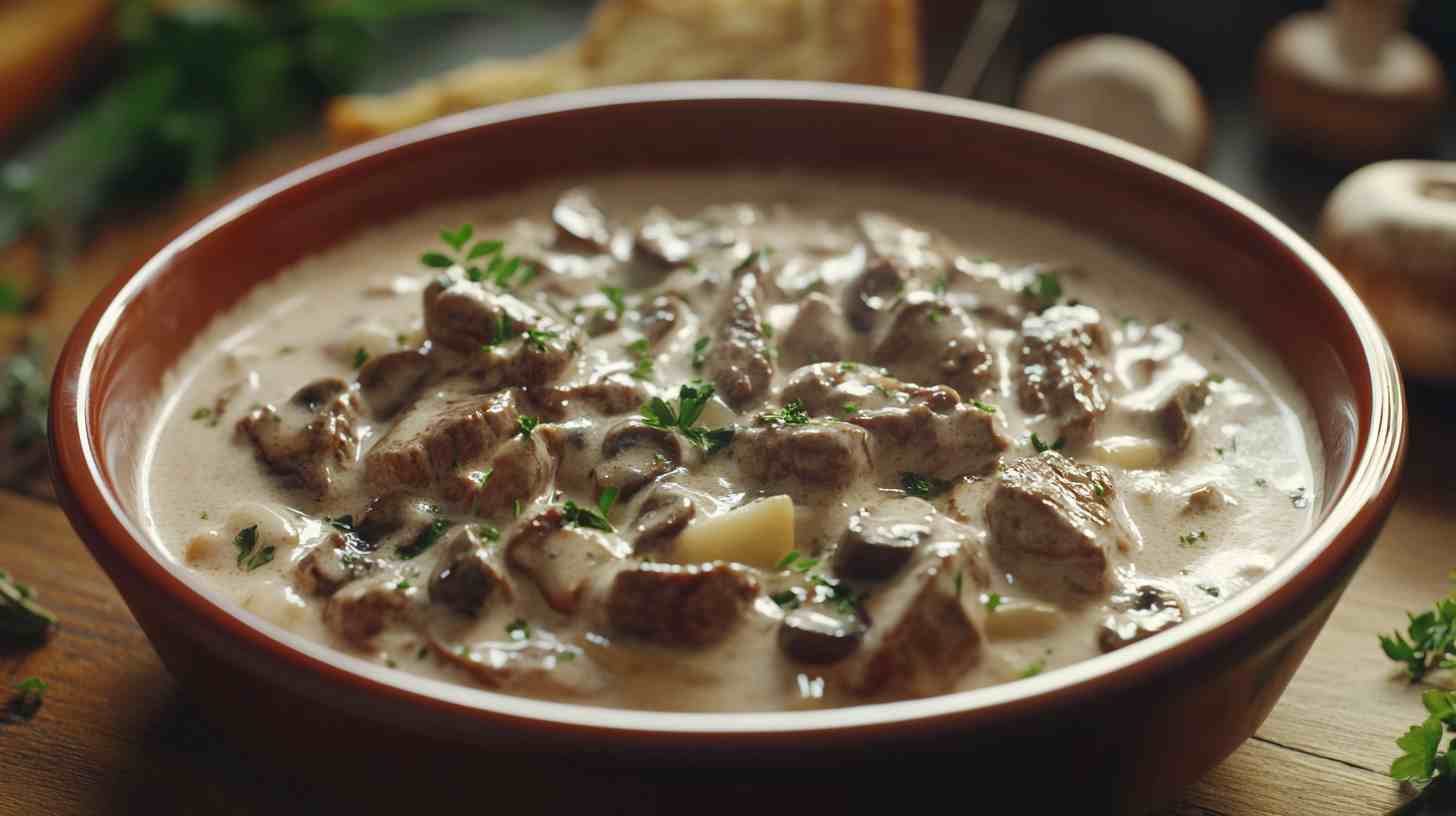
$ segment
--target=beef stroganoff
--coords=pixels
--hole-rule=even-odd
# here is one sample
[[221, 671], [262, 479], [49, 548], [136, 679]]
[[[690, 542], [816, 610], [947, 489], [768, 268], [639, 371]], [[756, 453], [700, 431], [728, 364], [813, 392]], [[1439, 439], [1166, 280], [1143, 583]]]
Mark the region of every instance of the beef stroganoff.
[[1321, 471], [1308, 404], [1278, 360], [1205, 292], [1071, 226], [944, 192], [792, 172], [609, 175], [444, 206], [353, 236], [281, 273], [215, 322], [170, 374], [142, 473], [148, 522], [171, 556], [244, 608], [289, 630], [403, 671], [535, 697], [656, 710], [765, 710], [839, 706], [944, 693], [1016, 680], [1108, 652], [1168, 629], [1232, 596], [1269, 569], [1312, 523]]

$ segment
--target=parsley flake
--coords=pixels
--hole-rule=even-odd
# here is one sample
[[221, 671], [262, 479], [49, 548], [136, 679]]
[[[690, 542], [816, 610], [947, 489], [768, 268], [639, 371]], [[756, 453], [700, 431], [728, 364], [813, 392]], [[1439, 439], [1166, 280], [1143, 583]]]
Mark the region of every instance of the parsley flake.
[[272, 545], [258, 546], [257, 524], [239, 531], [235, 536], [233, 543], [238, 552], [236, 562], [238, 567], [250, 572], [274, 560], [276, 548]]
[[1055, 442], [1050, 445], [1041, 440], [1039, 436], [1033, 431], [1030, 436], [1030, 441], [1032, 446], [1037, 453], [1043, 453], [1047, 451], [1061, 451], [1065, 444], [1065, 437], [1059, 437]]
[[532, 433], [540, 424], [540, 419], [536, 417], [527, 415], [520, 415], [517, 422], [518, 428], [518, 435], [523, 438], [529, 438]]
[[1057, 274], [1053, 272], [1042, 271], [1036, 273], [1033, 281], [1023, 288], [1023, 293], [1037, 302], [1044, 309], [1053, 305], [1063, 296], [1063, 290]]
[[711, 429], [694, 427], [708, 402], [714, 394], [714, 388], [711, 384], [695, 381], [680, 387], [676, 410], [666, 401], [659, 397], [654, 397], [641, 408], [641, 415], [645, 424], [660, 429], [677, 431], [709, 456], [730, 445], [736, 432], [730, 427]]
[[520, 642], [530, 639], [530, 628], [528, 623], [524, 619], [518, 618], [506, 625], [505, 629], [511, 640]]
[[402, 545], [397, 548], [397, 554], [402, 559], [409, 560], [417, 557], [430, 549], [451, 526], [451, 522], [446, 519], [436, 519], [418, 535], [409, 545]]
[[952, 483], [935, 477], [904, 471], [901, 475], [901, 487], [908, 495], [923, 498], [929, 498], [948, 490]]
[[782, 408], [776, 411], [762, 413], [757, 416], [757, 423], [776, 426], [793, 425], [804, 425], [810, 423], [810, 418], [802, 401], [797, 399], [791, 401]]

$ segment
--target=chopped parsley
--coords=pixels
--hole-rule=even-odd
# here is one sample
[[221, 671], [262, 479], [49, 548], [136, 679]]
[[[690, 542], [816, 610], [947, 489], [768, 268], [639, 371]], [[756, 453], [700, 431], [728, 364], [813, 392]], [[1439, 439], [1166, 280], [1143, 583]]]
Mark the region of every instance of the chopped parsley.
[[954, 585], [957, 598], [962, 594], [963, 582], [963, 570], [958, 569], [954, 577]]
[[410, 544], [397, 547], [397, 553], [400, 558], [407, 560], [415, 558], [427, 551], [436, 544], [439, 539], [451, 526], [451, 522], [446, 519], [435, 519], [430, 525], [420, 532]]
[[412, 585], [409, 579], [402, 579], [395, 584], [395, 589], [402, 591], [410, 589]]
[[1288, 495], [1292, 506], [1296, 509], [1305, 509], [1311, 504], [1305, 488], [1301, 487]]
[[996, 593], [990, 593], [981, 595], [981, 601], [984, 607], [990, 612], [994, 612], [1002, 603], [1002, 597]]
[[952, 483], [949, 481], [930, 476], [904, 471], [901, 475], [901, 487], [908, 495], [923, 498], [929, 498], [948, 490]]
[[633, 355], [635, 362], [634, 367], [629, 371], [629, 375], [636, 379], [645, 380], [651, 380], [654, 375], [655, 365], [649, 342], [645, 337], [629, 343], [626, 348], [629, 353]]
[[972, 401], [972, 405], [977, 409], [986, 413], [997, 413], [997, 407], [977, 399]]
[[622, 287], [608, 286], [602, 286], [599, 290], [607, 299], [610, 303], [617, 318], [619, 321], [626, 309], [625, 295], [625, 291]]
[[604, 490], [597, 504], [598, 510], [582, 507], [569, 499], [564, 502], [562, 510], [562, 518], [566, 524], [614, 533], [615, 529], [608, 519], [609, 513], [616, 501], [619, 491], [617, 487], [610, 487]]
[[360, 368], [366, 363], [369, 358], [369, 355], [367, 351], [361, 347], [356, 350], [353, 357], [353, 366], [356, 370]]
[[640, 409], [644, 424], [664, 430], [676, 430], [709, 456], [727, 447], [732, 441], [735, 431], [730, 427], [711, 429], [694, 427], [706, 405], [715, 392], [711, 384], [695, 381], [680, 386], [677, 411], [661, 397], [654, 397]]
[[213, 413], [211, 409], [206, 407], [199, 407], [191, 414], [190, 418], [194, 421], [198, 421], [210, 419]]
[[276, 547], [272, 545], [258, 546], [257, 524], [239, 531], [235, 536], [233, 543], [238, 552], [236, 562], [238, 567], [250, 572], [274, 560]]
[[858, 404], [853, 402], [845, 402], [841, 408], [842, 415], [847, 416], [858, 413], [860, 409]]
[[758, 414], [757, 423], [776, 426], [793, 425], [802, 425], [810, 423], [810, 418], [801, 400], [796, 399], [791, 401], [779, 410]]
[[1223, 375], [1215, 373], [1210, 373], [1205, 378], [1205, 382], [1211, 384], [1219, 384], [1224, 382], [1226, 378]]
[[38, 604], [33, 590], [24, 584], [14, 580], [0, 569], [0, 636], [14, 637], [28, 640], [41, 638], [49, 633], [58, 622], [54, 613]]
[[787, 589], [780, 592], [774, 593], [769, 596], [771, 600], [783, 610], [791, 610], [800, 606], [802, 602], [802, 598], [799, 592], [792, 589]]
[[1178, 535], [1178, 541], [1180, 546], [1186, 548], [1196, 547], [1202, 542], [1207, 540], [1208, 536], [1206, 530], [1198, 530], [1200, 531]]
[[757, 263], [762, 254], [759, 250], [753, 251], [732, 269], [732, 274], [736, 275]]
[[540, 352], [546, 352], [548, 349], [546, 341], [558, 337], [558, 333], [554, 331], [542, 330], [528, 330], [524, 332], [524, 343]]
[[1044, 661], [1039, 659], [1028, 665], [1019, 675], [1019, 679], [1027, 679], [1038, 675], [1044, 671], [1045, 665]]
[[804, 557], [799, 550], [795, 549], [786, 554], [776, 565], [777, 570], [791, 570], [802, 574], [808, 572], [820, 563], [820, 559]]
[[477, 489], [482, 489], [493, 474], [493, 468], [488, 467], [483, 471], [472, 471], [467, 478]]
[[1204, 592], [1211, 597], [1217, 598], [1221, 596], [1221, 590], [1216, 586], [1208, 584], [1196, 584], [1197, 588]]
[[856, 371], [860, 367], [857, 363], [849, 361], [843, 361], [838, 364], [838, 371], [847, 373]]
[[867, 593], [856, 594], [848, 585], [839, 580], [817, 574], [809, 575], [810, 582], [815, 586], [816, 600], [829, 604], [846, 614], [857, 614], [858, 608], [866, 598]]
[[506, 625], [505, 630], [512, 641], [524, 641], [530, 639], [530, 628], [528, 623], [523, 619], [517, 618]]
[[704, 367], [706, 360], [706, 351], [710, 342], [708, 337], [700, 337], [694, 342], [691, 363], [694, 370], [700, 370]]
[[1043, 309], [1054, 305], [1063, 296], [1063, 290], [1056, 272], [1040, 271], [1035, 274], [1033, 281], [1023, 288], [1023, 294], [1035, 300]]
[[[515, 283], [524, 284], [536, 275], [535, 265], [527, 262], [518, 256], [505, 257], [503, 241], [487, 240], [478, 241], [466, 248], [474, 234], [473, 225], [465, 224], [456, 230], [442, 229], [439, 237], [451, 249], [449, 253], [436, 251], [426, 252], [420, 258], [420, 262], [428, 268], [447, 269], [457, 266], [462, 269], [467, 279], [477, 283], [487, 281], [493, 282], [499, 289], [510, 289]], [[523, 272], [520, 282], [514, 281], [518, 272]]]
[[499, 540], [501, 535], [500, 530], [493, 525], [486, 523], [476, 524], [475, 529], [479, 536], [490, 542], [495, 542]]
[[517, 422], [518, 428], [518, 435], [523, 438], [529, 438], [532, 433], [540, 424], [540, 419], [536, 417], [527, 415], [520, 415]]
[[34, 718], [43, 704], [45, 694], [50, 686], [38, 677], [30, 676], [15, 685], [16, 696], [10, 703], [8, 710], [9, 717], [16, 720], [29, 720]]
[[930, 288], [931, 292], [937, 296], [945, 296], [948, 286], [948, 275], [942, 274], [932, 283]]
[[1037, 453], [1043, 453], [1047, 451], [1060, 451], [1064, 448], [1065, 442], [1065, 437], [1059, 437], [1055, 442], [1050, 445], [1041, 440], [1037, 433], [1032, 432], [1030, 436], [1030, 441], [1032, 446]]
[[1255, 486], [1260, 487], [1266, 487], [1268, 483], [1267, 479], [1261, 477], [1255, 479], [1254, 482]]

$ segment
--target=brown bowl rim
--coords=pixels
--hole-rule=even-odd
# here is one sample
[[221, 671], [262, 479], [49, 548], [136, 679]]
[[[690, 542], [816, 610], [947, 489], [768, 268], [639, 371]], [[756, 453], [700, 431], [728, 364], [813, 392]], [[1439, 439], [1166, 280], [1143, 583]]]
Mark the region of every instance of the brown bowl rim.
[[[1113, 137], [1023, 111], [917, 91], [798, 81], [729, 80], [646, 84], [573, 92], [501, 105], [451, 116], [325, 157], [236, 198], [171, 241], [136, 271], [118, 276], [96, 298], [77, 323], [61, 353], [53, 383], [49, 421], [54, 483], [73, 525], [101, 560], [118, 564], [210, 626], [353, 693], [507, 725], [575, 735], [686, 738], [843, 734], [849, 731], [876, 731], [953, 719], [957, 727], [1027, 714], [1045, 706], [1075, 704], [1113, 690], [1151, 681], [1258, 628], [1278, 624], [1280, 612], [1336, 579], [1386, 517], [1394, 500], [1407, 437], [1404, 390], [1394, 356], [1370, 313], [1334, 268], [1309, 243], [1256, 204], [1197, 171]], [[532, 699], [433, 680], [381, 666], [299, 637], [228, 603], [203, 586], [194, 586], [182, 568], [154, 555], [103, 475], [101, 438], [92, 432], [91, 380], [98, 352], [138, 291], [166, 270], [176, 257], [227, 222], [245, 217], [265, 199], [306, 184], [327, 184], [330, 174], [345, 166], [465, 130], [588, 108], [731, 100], [867, 106], [958, 117], [1064, 143], [1063, 148], [1115, 156], [1126, 173], [1140, 173], [1195, 192], [1224, 218], [1240, 220], [1300, 262], [1310, 281], [1328, 291], [1360, 341], [1361, 357], [1369, 382], [1368, 407], [1359, 418], [1358, 448], [1343, 484], [1316, 527], [1268, 573], [1230, 599], [1169, 632], [1118, 651], [1019, 681], [921, 699], [806, 711], [710, 713], [624, 709]], [[1351, 371], [1352, 385], [1359, 387], [1359, 371]]]

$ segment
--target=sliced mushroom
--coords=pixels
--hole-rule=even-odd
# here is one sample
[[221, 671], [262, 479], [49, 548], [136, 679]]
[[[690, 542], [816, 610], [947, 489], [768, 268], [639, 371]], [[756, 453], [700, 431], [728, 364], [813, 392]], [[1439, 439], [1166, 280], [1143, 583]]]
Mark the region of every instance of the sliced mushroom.
[[880, 579], [886, 578], [898, 571], [908, 562], [916, 549], [930, 534], [935, 508], [920, 498], [906, 497], [882, 502], [871, 508], [863, 508], [851, 517], [836, 554], [836, 568], [839, 573], [853, 578]]
[[1144, 639], [1182, 622], [1186, 615], [1183, 603], [1175, 591], [1158, 583], [1147, 582], [1127, 588], [1111, 597], [1109, 604], [1110, 612], [1099, 629], [1098, 643], [1103, 652], [1109, 652]]
[[671, 431], [650, 426], [637, 419], [620, 421], [605, 434], [602, 447], [603, 460], [592, 469], [591, 477], [599, 493], [613, 487], [618, 490], [620, 499], [627, 499], [656, 478], [678, 466], [682, 458], [682, 450], [678, 435]]
[[778, 639], [780, 647], [790, 658], [802, 663], [817, 664], [835, 663], [847, 657], [859, 647], [867, 628], [856, 612], [827, 605], [820, 604], [791, 610], [785, 616], [779, 628]]

